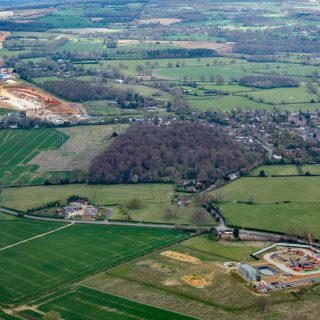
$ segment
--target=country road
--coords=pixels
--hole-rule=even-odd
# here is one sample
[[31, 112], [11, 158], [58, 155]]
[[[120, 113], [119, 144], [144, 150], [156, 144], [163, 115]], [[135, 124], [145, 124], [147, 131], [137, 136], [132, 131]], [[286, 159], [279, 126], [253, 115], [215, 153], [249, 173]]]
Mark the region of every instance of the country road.
[[[89, 221], [75, 220], [61, 219], [41, 217], [33, 216], [35, 215], [24, 214], [24, 218], [35, 220], [52, 222], [56, 222], [78, 224], [94, 224], [99, 225], [122, 226], [139, 227], [150, 228], [176, 229], [176, 225], [167, 224], [149, 223], [110, 221], [106, 220], [102, 221]], [[241, 235], [247, 235], [264, 238], [269, 241], [276, 241], [283, 240], [290, 241], [295, 240], [297, 243], [308, 244], [302, 240], [295, 236], [295, 238], [271, 232], [263, 232], [243, 229], [239, 229]], [[229, 229], [222, 216], [216, 230], [221, 232], [225, 230], [225, 229]], [[0, 211], [17, 217], [19, 213], [13, 210], [8, 209], [0, 207]], [[200, 228], [184, 226], [182, 227], [186, 230], [193, 231]], [[319, 249], [319, 246], [316, 242], [312, 244]], [[203, 228], [203, 231], [208, 230], [210, 228]]]
[[[49, 218], [32, 215], [26, 214], [24, 214], [24, 218], [28, 218], [28, 219], [44, 221], [53, 222], [69, 223], [82, 224], [88, 224], [107, 225], [124, 226], [145, 227], [156, 228], [175, 229], [176, 227], [175, 225], [169, 224], [147, 223], [131, 222], [110, 221], [108, 220], [99, 221], [91, 220], [93, 221], [75, 220], [62, 219], [54, 218]], [[7, 209], [0, 207], [0, 211], [14, 216], [18, 216], [20, 214], [19, 213], [13, 210]]]

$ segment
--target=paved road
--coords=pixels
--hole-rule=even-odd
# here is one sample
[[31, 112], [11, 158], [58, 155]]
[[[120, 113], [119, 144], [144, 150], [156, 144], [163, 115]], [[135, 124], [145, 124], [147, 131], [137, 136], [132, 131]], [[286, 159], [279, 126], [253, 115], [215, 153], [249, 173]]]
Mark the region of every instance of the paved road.
[[[26, 214], [24, 214], [24, 217], [29, 219], [45, 221], [67, 223], [92, 224], [103, 225], [126, 226], [141, 227], [154, 228], [175, 229], [176, 227], [175, 225], [163, 224], [143, 223], [125, 222], [110, 221], [106, 220], [102, 221], [88, 221], [76, 220], [58, 219], [42, 217]], [[289, 238], [282, 235], [277, 234], [270, 232], [262, 232], [240, 229], [240, 233], [264, 238], [271, 241], [279, 241], [280, 239], [289, 240]], [[217, 231], [222, 231], [228, 228], [225, 223], [224, 219], [221, 218], [217, 227], [216, 226]], [[19, 213], [13, 210], [6, 209], [0, 207], [0, 211], [11, 215], [18, 216]], [[295, 238], [299, 243], [306, 244], [301, 239]], [[317, 243], [313, 243], [314, 247], [319, 247]], [[195, 229], [190, 227], [190, 231]], [[189, 227], [184, 227], [187, 229]]]
[[[49, 218], [32, 215], [26, 214], [24, 214], [24, 218], [29, 218], [27, 219], [55, 222], [59, 222], [64, 223], [69, 222], [81, 224], [87, 224], [108, 225], [128, 226], [141, 227], [159, 228], [172, 229], [176, 229], [175, 225], [165, 224], [142, 223], [126, 222], [109, 221], [109, 220], [98, 221], [92, 220], [93, 221], [75, 220], [62, 219], [54, 218]], [[13, 210], [6, 209], [0, 207], [0, 211], [11, 215], [18, 216], [19, 213]]]
[[271, 147], [264, 142], [261, 141], [255, 138], [252, 138], [253, 140], [262, 145], [262, 146], [266, 151], [267, 149], [268, 154], [268, 158], [271, 159], [272, 159], [273, 151]]

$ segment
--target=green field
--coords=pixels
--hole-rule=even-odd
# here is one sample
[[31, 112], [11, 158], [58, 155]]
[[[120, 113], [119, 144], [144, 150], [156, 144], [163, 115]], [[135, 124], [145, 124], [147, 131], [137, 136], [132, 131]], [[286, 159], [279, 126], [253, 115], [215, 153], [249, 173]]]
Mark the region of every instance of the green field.
[[222, 243], [210, 240], [207, 235], [191, 238], [181, 243], [181, 246], [195, 250], [201, 252], [205, 252], [215, 257], [214, 259], [225, 261], [237, 261], [241, 262], [253, 260], [250, 255], [252, 253], [262, 248], [262, 246], [258, 246], [253, 242], [232, 242]]
[[102, 53], [105, 48], [106, 50], [106, 47], [102, 44], [104, 43], [90, 42], [83, 42], [71, 41], [67, 43], [59, 47], [60, 48], [56, 51], [59, 52], [67, 51], [74, 52], [97, 52]]
[[[141, 208], [137, 209], [127, 209], [132, 220], [151, 222], [192, 223], [191, 216], [195, 208], [192, 202], [188, 208], [178, 208], [172, 204], [172, 199], [175, 193], [173, 184], [148, 184], [114, 185], [97, 185], [75, 184], [76, 185], [23, 187], [19, 189], [6, 188], [4, 194], [4, 206], [23, 211], [25, 211], [29, 208], [35, 208], [44, 205], [49, 202], [58, 200], [62, 201], [66, 201], [68, 197], [75, 194], [84, 197], [88, 197], [92, 203], [103, 205], [116, 205], [120, 204], [125, 205], [134, 198], [138, 198], [142, 201]], [[176, 219], [168, 221], [164, 215], [166, 207], [177, 208], [177, 215]], [[127, 220], [128, 216], [121, 214], [117, 208], [112, 216], [113, 219], [123, 220]], [[215, 224], [215, 220], [208, 215], [207, 224]]]
[[[215, 192], [222, 192], [225, 196], [223, 202], [219, 205], [229, 224], [283, 232], [293, 232], [299, 234], [303, 234], [308, 231], [312, 232], [318, 237], [320, 230], [320, 225], [314, 222], [319, 220], [320, 204], [318, 193], [320, 186], [320, 178], [316, 177], [310, 177], [298, 176], [296, 177], [258, 178], [242, 178], [229, 184]], [[247, 202], [254, 202], [250, 204]]]
[[9, 219], [5, 220], [0, 220], [0, 249], [4, 247], [18, 242], [35, 236], [63, 226], [63, 223], [48, 223], [40, 221], [33, 221], [18, 219]]
[[[27, 164], [38, 154], [43, 150], [56, 149], [63, 145], [67, 141], [68, 137], [64, 134], [54, 129], [35, 129], [33, 130], [11, 130], [0, 132], [0, 179], [5, 185], [20, 184], [28, 184], [33, 183], [33, 181], [39, 179], [39, 174], [35, 172], [38, 168]], [[44, 180], [46, 177], [43, 177], [43, 182]]]
[[298, 169], [296, 165], [266, 165], [264, 166], [260, 166], [253, 169], [249, 174], [251, 176], [259, 176], [260, 172], [260, 171], [264, 171], [266, 176], [278, 175], [282, 176], [291, 175], [299, 175], [299, 173]]
[[252, 109], [272, 110], [272, 106], [254, 101], [241, 96], [216, 96], [214, 97], [198, 97], [188, 98], [191, 107], [199, 111], [210, 111], [215, 110], [226, 111], [230, 111], [234, 109], [241, 109], [245, 110]]
[[320, 175], [320, 165], [310, 165], [304, 164], [302, 167], [303, 173], [305, 174], [309, 172], [310, 174], [315, 175]]
[[109, 319], [118, 320], [128, 320], [132, 319], [149, 320], [182, 320], [195, 319], [191, 317], [140, 303], [111, 294], [99, 291], [82, 286], [73, 291], [58, 296], [51, 300], [49, 296], [49, 302], [39, 305], [38, 310], [45, 312], [53, 310], [60, 313], [64, 319], [91, 320], [94, 318], [96, 320], [105, 320]]
[[[19, 302], [58, 287], [62, 285], [103, 269], [110, 267], [176, 241], [187, 235], [180, 232], [148, 228], [98, 226], [94, 225], [70, 225], [55, 232], [0, 251], [1, 264], [0, 269], [0, 303], [6, 304]], [[10, 227], [6, 232], [15, 234], [15, 230]], [[19, 219], [16, 223], [21, 223]]]
[[52, 25], [56, 28], [82, 28], [93, 27], [97, 26], [97, 25], [86, 19], [82, 17], [77, 16], [73, 14], [67, 15], [60, 15], [56, 14], [58, 15], [50, 15], [39, 19], [38, 21], [40, 22], [47, 23]]

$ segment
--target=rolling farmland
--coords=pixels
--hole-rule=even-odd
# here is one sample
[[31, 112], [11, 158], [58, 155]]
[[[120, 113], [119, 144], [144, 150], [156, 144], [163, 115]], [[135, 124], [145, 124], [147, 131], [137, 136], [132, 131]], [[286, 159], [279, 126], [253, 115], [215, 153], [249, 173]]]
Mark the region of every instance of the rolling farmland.
[[36, 173], [37, 167], [28, 165], [29, 161], [42, 151], [50, 149], [56, 149], [63, 145], [67, 141], [68, 137], [64, 134], [54, 129], [38, 129], [32, 130], [1, 131], [0, 136], [0, 179], [5, 185], [24, 184], [31, 184], [36, 183], [39, 179], [43, 182], [45, 178]]
[[[148, 229], [129, 227], [112, 227], [89, 225], [66, 225], [62, 230], [61, 225], [55, 231], [37, 238], [0, 251], [1, 266], [0, 279], [1, 286], [0, 293], [0, 303], [5, 304], [17, 303], [53, 289], [87, 275], [121, 263], [128, 260], [174, 242], [185, 237], [184, 233], [159, 229]], [[3, 229], [9, 234], [5, 238], [11, 238], [10, 230]], [[34, 233], [39, 232], [38, 226], [34, 226]], [[29, 227], [31, 233], [33, 227]], [[10, 229], [15, 234], [14, 229]]]

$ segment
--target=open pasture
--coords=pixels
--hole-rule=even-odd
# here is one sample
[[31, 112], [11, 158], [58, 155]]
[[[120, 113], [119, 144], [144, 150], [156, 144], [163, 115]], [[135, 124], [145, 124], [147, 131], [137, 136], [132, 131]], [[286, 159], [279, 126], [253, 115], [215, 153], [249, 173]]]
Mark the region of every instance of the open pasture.
[[268, 176], [277, 175], [281, 176], [292, 175], [299, 175], [299, 173], [298, 169], [296, 165], [263, 165], [265, 166], [260, 166], [253, 169], [249, 174], [251, 176], [259, 176], [261, 171], [264, 171], [265, 175]]
[[75, 290], [67, 293], [63, 292], [60, 297], [58, 294], [52, 299], [48, 298], [48, 302], [41, 304], [37, 309], [44, 312], [55, 310], [61, 314], [64, 319], [73, 319], [75, 316], [77, 320], [92, 320], [94, 316], [94, 320], [105, 320], [109, 319], [118, 320], [129, 320], [133, 318], [143, 320], [182, 320], [195, 319], [191, 317], [140, 303], [130, 300], [108, 293], [81, 286]]
[[320, 175], [320, 165], [317, 164], [313, 165], [304, 164], [302, 167], [303, 173], [305, 174], [310, 173], [312, 175]]
[[0, 303], [7, 304], [16, 303], [53, 289], [84, 276], [115, 265], [166, 245], [183, 238], [187, 235], [180, 232], [160, 229], [145, 228], [99, 226], [93, 225], [70, 225], [55, 232], [4, 250], [0, 252], [1, 265], [0, 280], [1, 284], [0, 293]]
[[[202, 97], [192, 97], [187, 96], [188, 101], [191, 107], [196, 110], [201, 111], [215, 111], [213, 110], [229, 111], [240, 108], [244, 110], [253, 109], [272, 110], [272, 106], [262, 103], [251, 100], [244, 97], [238, 96], [224, 96]], [[223, 86], [221, 86], [221, 90], [223, 90]]]
[[264, 90], [252, 92], [248, 95], [258, 101], [263, 101], [268, 103], [277, 104], [303, 103], [309, 103], [313, 100], [314, 102], [318, 101], [318, 96], [309, 92], [307, 88], [302, 86], [297, 88], [280, 88]]
[[311, 231], [317, 236], [320, 231], [320, 226], [313, 221], [318, 221], [319, 217], [320, 202], [318, 192], [320, 185], [320, 179], [317, 177], [310, 177], [299, 176], [295, 177], [259, 178], [241, 178], [212, 193], [220, 192], [225, 195], [223, 202], [219, 205], [222, 212], [226, 217], [227, 223], [247, 227], [285, 232], [293, 232], [299, 234], [303, 234], [307, 231]]
[[35, 172], [37, 168], [36, 166], [30, 166], [29, 161], [31, 160], [43, 150], [56, 149], [63, 145], [67, 141], [68, 136], [54, 129], [35, 129], [33, 130], [18, 130], [2, 131], [0, 134], [0, 179], [5, 185], [18, 184], [16, 183], [27, 184], [32, 183], [33, 180], [39, 178], [39, 175]]
[[[188, 224], [192, 223], [192, 214], [196, 208], [192, 202], [187, 208], [179, 208], [171, 202], [175, 193], [174, 190], [175, 185], [171, 184], [160, 184], [155, 184], [103, 185], [72, 184], [68, 185], [25, 187], [17, 189], [6, 188], [4, 192], [4, 200], [3, 204], [7, 207], [23, 211], [25, 211], [30, 208], [34, 208], [42, 206], [52, 201], [66, 201], [69, 196], [73, 195], [77, 195], [88, 198], [90, 202], [100, 205], [122, 205], [125, 207], [133, 198], [137, 198], [141, 200], [141, 207], [137, 209], [126, 208], [126, 209], [132, 220], [148, 222], [180, 223], [184, 223]], [[128, 216], [124, 214], [117, 207], [110, 218], [118, 220], [128, 220]], [[173, 208], [176, 212], [176, 218], [169, 221], [165, 216], [165, 208]], [[208, 214], [207, 224], [215, 224], [215, 220]]]

